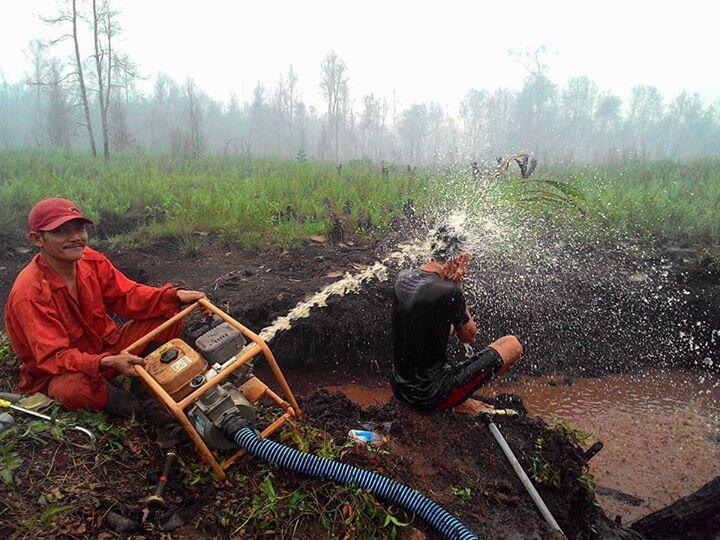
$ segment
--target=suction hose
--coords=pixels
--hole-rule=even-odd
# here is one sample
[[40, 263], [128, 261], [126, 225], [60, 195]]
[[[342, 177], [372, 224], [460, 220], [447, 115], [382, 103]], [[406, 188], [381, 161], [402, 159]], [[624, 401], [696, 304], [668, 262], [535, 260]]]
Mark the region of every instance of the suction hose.
[[456, 540], [477, 540], [477, 536], [464, 526], [458, 519], [432, 500], [417, 491], [374, 472], [364, 470], [351, 465], [323, 458], [284, 446], [271, 440], [260, 437], [256, 431], [248, 427], [247, 421], [237, 417], [227, 417], [223, 423], [223, 428], [226, 436], [249, 453], [265, 460], [296, 472], [329, 480], [342, 484], [353, 484], [362, 489], [368, 489], [377, 496], [400, 505], [420, 517], [435, 528], [446, 538]]

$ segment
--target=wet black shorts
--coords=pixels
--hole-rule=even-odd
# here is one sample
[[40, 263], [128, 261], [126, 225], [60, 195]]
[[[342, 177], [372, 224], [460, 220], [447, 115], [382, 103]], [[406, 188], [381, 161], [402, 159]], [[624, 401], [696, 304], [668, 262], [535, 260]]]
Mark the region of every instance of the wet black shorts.
[[448, 398], [444, 402], [437, 406], [437, 410], [444, 410], [459, 405], [473, 394], [479, 387], [488, 382], [491, 377], [503, 366], [503, 361], [499, 353], [491, 347], [487, 347], [478, 353], [455, 366], [454, 365], [453, 385]]

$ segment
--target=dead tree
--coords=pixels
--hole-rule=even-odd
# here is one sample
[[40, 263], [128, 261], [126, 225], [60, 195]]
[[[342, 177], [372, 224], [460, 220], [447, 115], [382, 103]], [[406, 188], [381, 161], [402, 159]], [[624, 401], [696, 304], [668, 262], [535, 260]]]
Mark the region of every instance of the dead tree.
[[59, 59], [54, 58], [50, 60], [48, 68], [48, 112], [46, 122], [46, 128], [50, 144], [54, 147], [66, 148], [70, 148], [71, 144], [72, 122], [72, 106], [68, 103], [66, 91], [62, 83], [66, 77], [63, 73], [63, 68]]
[[138, 78], [137, 66], [129, 59], [128, 55], [114, 52], [112, 63], [112, 79], [119, 82], [112, 84], [113, 94], [112, 104], [110, 100], [110, 86], [107, 86], [105, 106], [109, 109], [107, 122], [108, 126], [110, 143], [117, 151], [130, 148], [135, 145], [134, 139], [128, 128], [127, 113], [131, 90], [134, 80]]
[[[43, 127], [43, 115], [42, 99], [43, 95], [42, 88], [46, 83], [46, 74], [48, 62], [45, 56], [45, 47], [41, 40], [35, 39], [30, 42], [26, 54], [32, 63], [32, 70], [26, 75], [25, 84], [35, 87], [34, 126], [36, 130], [41, 131]], [[35, 134], [35, 138], [38, 148], [42, 145], [39, 135]]]
[[[65, 74], [63, 65], [57, 58], [45, 59], [45, 47], [40, 40], [33, 40], [30, 45], [29, 52], [33, 67], [32, 71], [26, 76], [25, 84], [36, 87], [37, 128], [40, 132], [44, 132], [50, 147], [69, 148], [72, 129], [71, 120], [71, 106], [68, 102], [64, 82], [71, 75]], [[37, 142], [38, 146], [42, 146], [42, 141], [38, 137]], [[48, 101], [43, 104], [44, 99]]]
[[[103, 152], [105, 160], [109, 159], [108, 112], [110, 101], [111, 78], [113, 66], [112, 39], [118, 27], [114, 22], [117, 12], [111, 11], [108, 2], [104, 1], [99, 12], [96, 0], [92, 0], [92, 6], [93, 18], [92, 27], [94, 46], [94, 56], [97, 76], [98, 94], [103, 142]], [[101, 34], [105, 39], [105, 44], [101, 45]]]
[[496, 176], [500, 176], [505, 173], [508, 169], [510, 162], [514, 160], [517, 164], [520, 170], [522, 178], [525, 179], [529, 178], [535, 169], [537, 164], [535, 157], [525, 153], [517, 153], [507, 157], [505, 160], [497, 159], [498, 163], [498, 168]]
[[676, 501], [671, 504], [632, 523], [629, 527], [648, 538], [716, 538], [720, 531], [720, 476], [709, 482], [693, 493]]
[[183, 155], [187, 157], [199, 157], [204, 153], [205, 147], [205, 140], [202, 127], [203, 119], [203, 108], [199, 98], [195, 83], [192, 79], [187, 79], [185, 86], [187, 101], [186, 115], [187, 115], [189, 129], [183, 145]]
[[79, 16], [76, 4], [77, 0], [71, 0], [71, 13], [62, 12], [54, 18], [40, 18], [47, 24], [52, 26], [71, 23], [72, 33], [63, 35], [50, 43], [54, 44], [69, 38], [73, 39], [75, 69], [74, 74], [78, 83], [83, 108], [85, 117], [85, 123], [88, 133], [90, 146], [93, 157], [97, 157], [97, 151], [90, 113], [90, 109], [87, 94], [87, 89], [83, 72], [78, 36], [78, 18]]
[[334, 160], [339, 162], [339, 148], [341, 115], [343, 102], [347, 99], [347, 88], [348, 78], [346, 74], [346, 65], [333, 50], [326, 57], [321, 64], [321, 79], [320, 86], [322, 93], [327, 101], [327, 109], [328, 131], [333, 134], [334, 144]]

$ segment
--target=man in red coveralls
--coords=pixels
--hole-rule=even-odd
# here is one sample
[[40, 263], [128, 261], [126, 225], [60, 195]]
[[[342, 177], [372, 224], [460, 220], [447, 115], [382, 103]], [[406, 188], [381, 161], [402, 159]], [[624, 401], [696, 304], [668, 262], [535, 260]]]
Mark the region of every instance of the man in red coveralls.
[[[130, 280], [112, 265], [106, 257], [88, 247], [86, 225], [94, 223], [82, 214], [75, 204], [66, 199], [53, 198], [40, 201], [28, 215], [29, 239], [40, 251], [19, 274], [8, 297], [5, 315], [6, 330], [12, 347], [22, 361], [19, 391], [26, 393], [44, 392], [70, 409], [87, 408], [95, 410], [105, 409], [110, 414], [129, 413], [129, 407], [139, 399], [119, 385], [112, 384], [108, 381], [119, 374], [135, 377], [134, 365], [145, 365], [144, 358], [131, 354], [121, 354], [123, 349], [177, 313], [181, 305], [191, 303], [205, 296], [203, 292], [179, 289], [169, 284], [159, 288], [143, 285]], [[180, 335], [182, 326], [181, 322], [167, 329], [155, 338], [160, 344]], [[131, 320], [119, 328], [108, 312], [109, 311]]]

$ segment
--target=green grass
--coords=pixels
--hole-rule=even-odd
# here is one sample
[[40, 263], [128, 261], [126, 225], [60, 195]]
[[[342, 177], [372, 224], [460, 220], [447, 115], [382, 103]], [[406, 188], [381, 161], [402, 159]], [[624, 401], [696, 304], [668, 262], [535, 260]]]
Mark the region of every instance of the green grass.
[[665, 161], [647, 163], [633, 162], [609, 166], [576, 167], [548, 169], [545, 176], [567, 181], [582, 192], [586, 199], [585, 209], [590, 223], [628, 236], [639, 237], [655, 241], [683, 242], [717, 246], [720, 241], [720, 159], [704, 159], [696, 161], [681, 163]]
[[99, 225], [119, 224], [125, 240], [131, 243], [171, 236], [183, 239], [183, 247], [191, 252], [195, 249], [192, 234], [212, 233], [222, 241], [252, 247], [264, 244], [290, 245], [314, 235], [329, 232], [335, 221], [341, 220], [344, 228], [350, 231], [383, 232], [393, 217], [400, 215], [404, 201], [422, 198], [424, 183], [404, 173], [392, 174], [383, 179], [371, 165], [362, 163], [348, 164], [340, 176], [332, 164], [258, 159], [208, 157], [191, 160], [173, 160], [164, 157], [122, 156], [107, 163], [80, 153], [15, 151], [0, 153], [0, 201], [4, 210], [0, 222], [5, 235], [25, 235], [25, 222], [28, 211], [36, 201], [46, 197], [57, 196], [72, 199]]
[[0, 224], [3, 237], [25, 237], [25, 218], [33, 204], [44, 197], [61, 196], [75, 200], [98, 224], [98, 231], [120, 243], [136, 245], [167, 237], [175, 238], [184, 254], [195, 254], [207, 233], [225, 243], [255, 248], [264, 245], [292, 246], [320, 233], [341, 238], [350, 232], [367, 238], [383, 234], [408, 205], [422, 211], [452, 207], [458, 203], [471, 208], [488, 204], [522, 208], [584, 228], [604, 231], [611, 236], [619, 235], [714, 246], [720, 241], [720, 159], [705, 159], [684, 164], [667, 161], [648, 163], [632, 162], [603, 166], [540, 166], [528, 183], [512, 175], [507, 179], [478, 184], [465, 166], [449, 172], [418, 171], [414, 176], [401, 169], [384, 178], [376, 165], [361, 161], [346, 163], [339, 175], [334, 164], [285, 160], [213, 156], [181, 161], [164, 156], [121, 155], [106, 163], [82, 153], [20, 150], [0, 153]]

